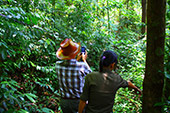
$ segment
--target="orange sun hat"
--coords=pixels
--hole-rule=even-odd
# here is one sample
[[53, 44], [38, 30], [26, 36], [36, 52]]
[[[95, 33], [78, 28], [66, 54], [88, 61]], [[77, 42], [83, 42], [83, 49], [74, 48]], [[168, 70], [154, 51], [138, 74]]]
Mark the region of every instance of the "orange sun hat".
[[73, 59], [74, 59], [76, 55], [80, 52], [80, 46], [81, 48], [80, 43], [81, 42], [77, 43], [74, 42], [70, 39], [66, 38], [65, 40], [61, 42], [60, 47], [57, 51], [56, 54], [57, 58], [62, 59], [60, 60], [68, 59], [66, 60]]

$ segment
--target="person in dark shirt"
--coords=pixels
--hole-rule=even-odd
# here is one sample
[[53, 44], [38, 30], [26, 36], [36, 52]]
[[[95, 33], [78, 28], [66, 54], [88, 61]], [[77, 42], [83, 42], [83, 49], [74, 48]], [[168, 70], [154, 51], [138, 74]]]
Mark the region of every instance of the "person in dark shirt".
[[[65, 40], [61, 42], [60, 47], [57, 51], [56, 54], [57, 58], [61, 59], [57, 61], [56, 64], [56, 68], [57, 78], [59, 83], [60, 91], [60, 97], [61, 97], [60, 101], [60, 105], [63, 112], [64, 113], [77, 113], [78, 111], [78, 107], [80, 99], [80, 96], [83, 90], [84, 82], [84, 78], [87, 74], [91, 72], [91, 70], [87, 62], [86, 61], [87, 56], [87, 52], [82, 54], [78, 54], [80, 51], [80, 43], [76, 43], [74, 42], [70, 39], [65, 39]], [[81, 57], [82, 59], [82, 61], [78, 61]], [[78, 55], [77, 59], [74, 58]]]
[[98, 72], [93, 72], [87, 75], [85, 79], [85, 83], [84, 85], [83, 92], [80, 98], [79, 109], [79, 113], [82, 113], [83, 110], [87, 102], [88, 102], [87, 106], [86, 107], [86, 113], [113, 113], [113, 112], [112, 108], [114, 103], [115, 95], [118, 89], [122, 87], [124, 88], [128, 87], [132, 88], [136, 91], [140, 93], [137, 94], [141, 95], [143, 93], [138, 88], [129, 81], [124, 80], [122, 77], [111, 70], [115, 70], [117, 62], [118, 64], [117, 56], [113, 51], [107, 50], [106, 52], [105, 50], [100, 59], [100, 71]]

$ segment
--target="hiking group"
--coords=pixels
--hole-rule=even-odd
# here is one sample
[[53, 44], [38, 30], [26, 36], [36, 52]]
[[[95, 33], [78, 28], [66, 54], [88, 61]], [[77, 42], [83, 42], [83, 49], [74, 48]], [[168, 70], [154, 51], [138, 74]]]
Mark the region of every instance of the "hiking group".
[[86, 60], [87, 58], [87, 51], [83, 52], [80, 52], [81, 48], [81, 47], [80, 43], [76, 43], [74, 42], [70, 39], [66, 38], [65, 40], [61, 42], [60, 46], [61, 47], [57, 50], [56, 55], [59, 60], [56, 63], [56, 69], [60, 90], [60, 105], [63, 112], [64, 113], [113, 113], [113, 112], [112, 108], [114, 103], [115, 95], [118, 89], [122, 87], [123, 88], [129, 87], [134, 89], [137, 93], [135, 94], [141, 95], [142, 93], [140, 89], [139, 89], [129, 81], [124, 80], [121, 76], [116, 73], [115, 73], [117, 62], [118, 64], [118, 58], [117, 54], [113, 51], [112, 50], [108, 50], [104, 51], [100, 57], [99, 62], [99, 71], [92, 72], [92, 71]]

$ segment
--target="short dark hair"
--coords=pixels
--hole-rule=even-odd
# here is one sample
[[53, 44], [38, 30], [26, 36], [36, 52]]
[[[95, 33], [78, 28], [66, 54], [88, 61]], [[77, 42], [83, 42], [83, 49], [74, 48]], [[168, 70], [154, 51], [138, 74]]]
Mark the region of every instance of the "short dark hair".
[[115, 63], [117, 64], [118, 62], [118, 57], [116, 53], [110, 50], [106, 50], [108, 51], [104, 51], [100, 58], [100, 65], [99, 63], [100, 68], [100, 72], [104, 71], [103, 70], [103, 66], [104, 66], [108, 67], [110, 64]]

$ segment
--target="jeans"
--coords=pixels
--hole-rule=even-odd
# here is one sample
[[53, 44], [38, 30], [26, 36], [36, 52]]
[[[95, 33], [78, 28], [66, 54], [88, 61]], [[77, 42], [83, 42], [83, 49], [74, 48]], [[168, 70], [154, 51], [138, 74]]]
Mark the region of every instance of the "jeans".
[[60, 101], [60, 105], [63, 112], [64, 113], [78, 113], [78, 108], [80, 100], [78, 99], [61, 99]]

